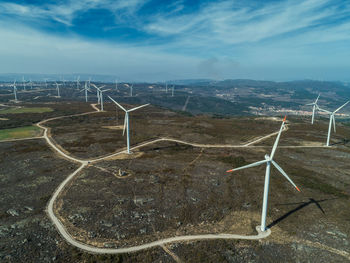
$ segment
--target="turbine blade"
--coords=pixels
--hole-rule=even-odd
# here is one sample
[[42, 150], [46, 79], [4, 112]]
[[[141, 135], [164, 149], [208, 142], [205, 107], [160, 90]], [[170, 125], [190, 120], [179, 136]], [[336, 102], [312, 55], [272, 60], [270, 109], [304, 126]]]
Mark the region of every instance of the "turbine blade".
[[281, 133], [283, 129], [285, 123], [286, 117], [287, 116], [285, 116], [282, 123], [280, 130], [276, 138], [273, 148], [271, 153], [270, 158], [273, 159], [273, 157], [277, 148]]
[[146, 106], [150, 105], [151, 104], [147, 104], [143, 105], [133, 108], [127, 111], [129, 112], [139, 109]]
[[128, 111], [118, 103], [112, 98], [109, 96], [108, 96], [110, 100], [111, 100], [118, 106], [123, 110], [126, 112]]
[[334, 132], [336, 132], [336, 127], [334, 114], [332, 115], [333, 123]]
[[318, 107], [318, 110], [321, 111], [325, 112], [329, 114], [331, 114], [333, 113], [329, 111]]
[[347, 101], [347, 102], [333, 112], [334, 113], [335, 113], [348, 104], [350, 101]]
[[319, 94], [315, 102], [316, 105], [319, 99], [320, 95], [320, 94]]
[[315, 104], [313, 103], [308, 103], [310, 104], [304, 104], [307, 106], [311, 106]]
[[316, 106], [314, 104], [313, 108], [312, 117], [312, 123], [311, 121], [312, 125], [314, 123], [314, 119], [315, 111]]
[[295, 184], [284, 171], [275, 161], [271, 160], [272, 163], [276, 168], [290, 183], [300, 192], [300, 190]]
[[260, 161], [250, 164], [240, 167], [229, 170], [227, 170], [227, 172], [231, 172], [239, 170], [253, 167], [258, 166], [267, 162], [269, 161], [267, 160], [264, 160]]
[[124, 119], [124, 123], [123, 132], [123, 136], [124, 136], [126, 128], [127, 123], [127, 119], [128, 117], [126, 112]]

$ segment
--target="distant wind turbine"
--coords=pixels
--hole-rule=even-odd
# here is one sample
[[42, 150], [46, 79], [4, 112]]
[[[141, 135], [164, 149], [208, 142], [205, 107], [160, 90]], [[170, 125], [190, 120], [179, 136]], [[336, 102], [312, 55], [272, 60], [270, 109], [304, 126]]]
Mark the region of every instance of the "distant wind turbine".
[[24, 91], [26, 91], [26, 83], [23, 75], [22, 77], [23, 87]]
[[80, 84], [79, 79], [80, 81], [80, 76], [78, 76], [76, 80], [76, 88], [79, 89]]
[[55, 82], [57, 93], [57, 97], [62, 97], [60, 95], [60, 91], [59, 86], [63, 84], [57, 84], [59, 83]]
[[299, 189], [294, 183], [283, 170], [273, 159], [275, 152], [277, 148], [281, 133], [284, 127], [286, 117], [285, 117], [282, 123], [281, 127], [274, 144], [272, 150], [271, 155], [266, 154], [265, 156], [265, 160], [259, 161], [254, 163], [230, 170], [226, 172], [231, 172], [247, 168], [258, 166], [266, 163], [266, 168], [265, 181], [264, 188], [263, 205], [262, 209], [261, 226], [260, 225], [261, 231], [266, 231], [266, 223], [267, 207], [268, 199], [269, 187], [270, 173], [271, 163], [300, 193]]
[[80, 92], [83, 91], [85, 91], [85, 99], [87, 103], [88, 101], [88, 97], [87, 92], [90, 91], [88, 87], [87, 82], [85, 82], [84, 90], [83, 88]]
[[350, 101], [348, 101], [340, 107], [335, 110], [335, 111], [331, 112], [327, 110], [319, 108], [317, 108], [321, 111], [325, 112], [329, 114], [329, 118], [330, 118], [328, 131], [327, 142], [326, 146], [329, 146], [331, 132], [332, 122], [333, 124], [334, 132], [336, 132], [335, 115], [336, 112], [337, 112], [348, 104]]
[[115, 83], [115, 87], [118, 92], [118, 80], [116, 78]]
[[174, 95], [174, 84], [172, 87], [172, 98]]
[[314, 118], [315, 112], [318, 108], [318, 107], [317, 103], [320, 96], [320, 93], [317, 98], [313, 103], [307, 104], [305, 105], [309, 106], [313, 106], [312, 109], [312, 117], [311, 124], [315, 123], [314, 122]]
[[103, 92], [105, 92], [109, 90], [110, 89], [104, 90], [101, 89], [106, 86], [104, 85], [100, 87], [98, 87], [94, 84], [90, 84], [95, 88], [96, 88], [97, 92], [98, 104], [102, 105], [101, 106], [101, 111], [103, 111], [104, 110], [103, 105]]
[[130, 154], [130, 137], [129, 133], [130, 129], [129, 124], [129, 112], [134, 111], [141, 108], [150, 105], [148, 104], [143, 105], [127, 110], [122, 106], [118, 103], [112, 98], [109, 96], [108, 96], [110, 100], [111, 100], [119, 107], [125, 112], [124, 124], [123, 133], [123, 137], [125, 133], [125, 129], [127, 132], [127, 153]]
[[15, 102], [17, 102], [17, 93], [16, 80], [15, 80], [12, 86], [13, 86], [13, 90], [15, 99]]

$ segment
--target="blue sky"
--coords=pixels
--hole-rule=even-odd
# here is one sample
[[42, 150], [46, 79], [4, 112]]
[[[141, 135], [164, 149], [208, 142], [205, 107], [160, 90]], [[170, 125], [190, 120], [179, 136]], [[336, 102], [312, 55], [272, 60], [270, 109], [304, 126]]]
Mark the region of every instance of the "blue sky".
[[1, 60], [0, 73], [51, 73], [63, 74], [78, 73], [114, 75], [121, 80], [150, 81], [192, 78], [212, 78], [216, 79], [243, 78], [274, 80], [317, 79], [322, 80], [350, 80], [350, 1], [325, 0], [255, 1], [251, 0], [215, 1], [164, 1], [132, 0], [126, 1], [110, 0], [8, 1], [0, 1], [0, 54]]

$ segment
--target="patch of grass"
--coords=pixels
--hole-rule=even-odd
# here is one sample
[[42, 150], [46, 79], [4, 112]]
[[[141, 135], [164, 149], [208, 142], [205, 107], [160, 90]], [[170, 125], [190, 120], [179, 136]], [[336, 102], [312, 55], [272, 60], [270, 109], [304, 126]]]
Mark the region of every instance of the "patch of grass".
[[19, 108], [11, 108], [5, 109], [0, 111], [0, 114], [12, 114], [29, 113], [37, 113], [52, 112], [53, 110], [52, 108], [46, 107], [23, 107]]
[[22, 127], [10, 129], [4, 129], [0, 130], [0, 141], [2, 140], [13, 139], [17, 139], [31, 137], [35, 137], [40, 135], [41, 129], [36, 126], [24, 126], [26, 127]]

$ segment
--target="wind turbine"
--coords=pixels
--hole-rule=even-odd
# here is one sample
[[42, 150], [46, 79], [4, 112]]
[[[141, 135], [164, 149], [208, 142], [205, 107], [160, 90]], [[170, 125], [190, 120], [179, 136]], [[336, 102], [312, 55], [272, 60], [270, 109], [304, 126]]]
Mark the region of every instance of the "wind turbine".
[[132, 98], [133, 94], [133, 83], [130, 87], [130, 95]]
[[76, 88], [79, 89], [80, 84], [79, 79], [80, 81], [80, 76], [78, 76], [76, 80]]
[[317, 103], [320, 96], [320, 93], [317, 98], [313, 103], [307, 104], [305, 105], [309, 106], [313, 106], [312, 113], [312, 119], [311, 124], [315, 123], [314, 122], [314, 117], [316, 109], [318, 109], [318, 107]]
[[131, 109], [127, 110], [118, 103], [112, 98], [109, 96], [108, 96], [110, 100], [111, 100], [119, 107], [125, 112], [124, 124], [123, 133], [123, 137], [125, 133], [125, 130], [127, 130], [127, 153], [130, 154], [130, 145], [129, 122], [129, 112], [136, 110], [149, 105], [149, 104], [142, 105]]
[[103, 92], [107, 91], [110, 89], [104, 90], [101, 89], [106, 86], [104, 85], [100, 87], [98, 87], [94, 84], [90, 84], [95, 88], [96, 88], [97, 92], [98, 104], [102, 105], [101, 106], [101, 111], [105, 110], [103, 108]]
[[26, 83], [23, 75], [22, 77], [23, 87], [24, 91], [26, 91]]
[[16, 103], [17, 101], [17, 92], [16, 83], [16, 79], [13, 84], [13, 89], [15, 100]]
[[340, 107], [335, 110], [335, 111], [331, 112], [327, 110], [319, 108], [319, 107], [317, 108], [321, 111], [328, 113], [330, 118], [328, 131], [327, 142], [326, 146], [329, 146], [331, 132], [332, 122], [333, 124], [334, 132], [336, 132], [335, 115], [336, 112], [337, 112], [349, 103], [350, 101], [348, 101]]
[[57, 97], [62, 97], [60, 95], [60, 91], [59, 86], [63, 84], [57, 84], [59, 83], [55, 82], [57, 93]]
[[266, 223], [267, 207], [268, 199], [269, 187], [270, 173], [271, 163], [300, 193], [299, 189], [294, 183], [283, 170], [273, 159], [279, 140], [282, 131], [285, 123], [286, 117], [283, 120], [281, 127], [274, 144], [270, 156], [267, 153], [265, 156], [265, 160], [259, 161], [254, 163], [230, 170], [226, 172], [231, 172], [247, 168], [258, 166], [262, 164], [266, 163], [266, 168], [265, 181], [264, 188], [263, 205], [262, 209], [261, 226], [260, 225], [261, 231], [265, 231], [266, 229]]
[[172, 98], [174, 95], [174, 84], [172, 87]]
[[87, 82], [85, 82], [84, 90], [83, 88], [80, 92], [83, 91], [85, 91], [85, 99], [87, 103], [88, 101], [88, 97], [87, 92], [90, 91], [88, 87]]
[[115, 83], [115, 87], [118, 92], [118, 80], [116, 78]]
[[168, 93], [168, 86], [166, 82], [166, 93]]
[[[106, 89], [108, 90], [100, 90], [100, 95], [101, 107], [101, 111], [104, 111], [103, 102], [103, 92], [105, 92], [111, 89]], [[104, 87], [103, 85], [101, 88]]]
[[33, 88], [33, 83], [30, 78], [30, 86], [32, 90]]

